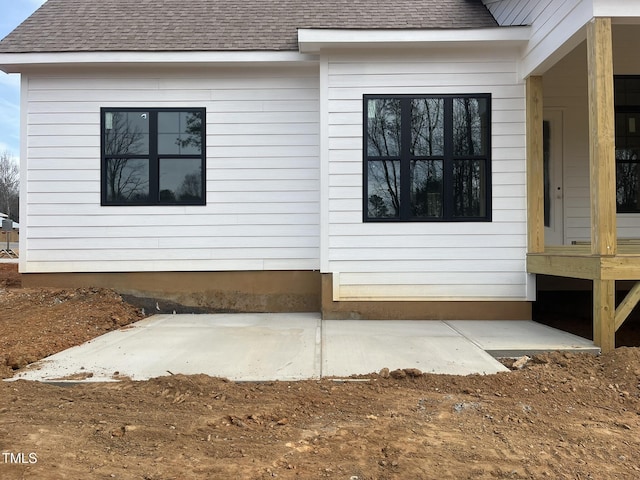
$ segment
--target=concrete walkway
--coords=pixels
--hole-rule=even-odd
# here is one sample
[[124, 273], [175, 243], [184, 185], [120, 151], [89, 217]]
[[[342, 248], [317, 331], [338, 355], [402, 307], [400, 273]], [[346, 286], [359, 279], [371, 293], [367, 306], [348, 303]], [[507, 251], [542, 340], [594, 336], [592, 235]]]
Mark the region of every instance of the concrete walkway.
[[53, 382], [114, 381], [124, 377], [139, 380], [173, 374], [204, 374], [228, 378], [235, 381], [299, 380], [326, 377], [340, 377], [377, 372], [383, 368], [416, 368], [429, 373], [464, 375], [473, 374], [490, 374], [507, 370], [494, 356], [519, 356], [543, 351], [564, 350], [593, 353], [599, 353], [599, 349], [589, 340], [530, 321], [383, 321], [345, 320], [321, 321], [319, 314], [299, 313], [295, 314], [221, 314], [199, 315], [156, 315], [47, 358], [24, 369], [12, 378]]

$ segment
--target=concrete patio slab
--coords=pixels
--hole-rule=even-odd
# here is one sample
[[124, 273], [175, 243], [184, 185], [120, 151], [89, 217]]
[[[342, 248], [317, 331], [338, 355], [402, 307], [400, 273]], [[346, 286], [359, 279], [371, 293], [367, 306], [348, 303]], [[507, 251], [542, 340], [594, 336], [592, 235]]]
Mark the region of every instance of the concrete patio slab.
[[486, 321], [449, 321], [321, 320], [320, 315], [313, 313], [273, 314], [156, 315], [51, 356], [20, 371], [11, 380], [24, 379], [59, 383], [85, 381], [115, 381], [122, 378], [141, 380], [173, 374], [205, 374], [240, 381], [298, 380], [325, 377], [340, 377], [377, 372], [382, 369], [415, 368], [428, 373], [464, 375], [473, 374], [489, 374], [508, 370], [493, 357], [520, 355], [542, 351], [567, 350], [594, 353], [600, 352], [590, 341], [534, 322]]
[[366, 374], [378, 371], [385, 367], [391, 370], [403, 368], [416, 368], [426, 373], [465, 375], [474, 373], [489, 374], [508, 370], [504, 366], [443, 322], [435, 321], [386, 321], [336, 320], [323, 322], [322, 337], [322, 375], [332, 377], [348, 376], [354, 374]]
[[124, 376], [137, 381], [172, 374], [206, 374], [238, 381], [296, 380], [318, 378], [320, 366], [320, 315], [303, 313], [298, 314], [252, 314], [180, 315], [155, 315], [118, 331], [110, 332], [84, 344], [61, 352], [34, 364], [13, 378], [46, 381], [113, 381]]
[[496, 357], [517, 357], [551, 351], [569, 351], [586, 353], [599, 354], [601, 350], [592, 341], [533, 321], [480, 321], [461, 320], [445, 322], [459, 333], [485, 351]]

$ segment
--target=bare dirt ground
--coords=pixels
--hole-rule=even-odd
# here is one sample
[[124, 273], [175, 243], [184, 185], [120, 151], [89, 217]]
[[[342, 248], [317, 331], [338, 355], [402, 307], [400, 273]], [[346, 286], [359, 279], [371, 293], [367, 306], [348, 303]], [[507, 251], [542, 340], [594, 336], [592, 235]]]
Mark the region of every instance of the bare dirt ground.
[[[297, 382], [237, 383], [205, 376], [169, 376], [148, 381], [58, 386], [21, 381], [0, 383], [0, 479], [10, 479], [318, 479], [327, 478], [353, 480], [376, 479], [640, 479], [640, 348], [624, 347], [601, 357], [554, 353], [534, 357], [521, 369], [497, 375], [466, 377], [422, 374], [414, 370], [375, 373], [362, 378]], [[112, 292], [98, 289], [66, 290], [22, 289], [15, 268], [0, 264], [0, 358], [5, 378], [23, 364], [141, 318], [139, 312]]]

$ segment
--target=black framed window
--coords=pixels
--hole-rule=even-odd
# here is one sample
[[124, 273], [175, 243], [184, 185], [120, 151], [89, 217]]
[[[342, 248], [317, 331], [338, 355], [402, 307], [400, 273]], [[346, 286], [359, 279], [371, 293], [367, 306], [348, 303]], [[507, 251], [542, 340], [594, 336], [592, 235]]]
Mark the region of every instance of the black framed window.
[[400, 96], [364, 95], [364, 221], [491, 221], [490, 94], [471, 95], [404, 95]]
[[640, 80], [639, 76], [615, 76], [614, 80], [615, 114], [615, 147], [616, 169], [616, 195], [617, 211], [621, 213], [640, 213]]
[[206, 170], [205, 155], [205, 108], [101, 108], [102, 187], [101, 200], [102, 205], [205, 205], [205, 174]]

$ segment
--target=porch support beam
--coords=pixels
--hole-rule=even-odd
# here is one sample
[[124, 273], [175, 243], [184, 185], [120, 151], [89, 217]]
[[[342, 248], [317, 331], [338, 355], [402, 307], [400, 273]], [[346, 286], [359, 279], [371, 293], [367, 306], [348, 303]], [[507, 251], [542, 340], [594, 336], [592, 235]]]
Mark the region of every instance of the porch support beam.
[[617, 331], [631, 313], [640, 300], [640, 281], [635, 283], [635, 284], [618, 307], [615, 312], [615, 331]]
[[614, 122], [613, 72], [611, 18], [594, 18], [587, 25], [588, 79], [590, 166], [591, 226], [591, 255], [615, 255], [617, 250], [616, 229], [616, 204]]
[[528, 253], [544, 253], [544, 211], [543, 158], [543, 85], [541, 76], [529, 76], [526, 80], [526, 153], [527, 195], [528, 233]]
[[578, 256], [541, 254], [535, 255], [527, 255], [527, 271], [531, 273], [590, 280], [599, 279], [600, 265], [600, 258], [584, 255]]
[[600, 347], [603, 353], [609, 352], [615, 350], [615, 280], [597, 280], [593, 280], [593, 340], [596, 345]]
[[530, 273], [591, 280], [597, 279], [604, 280], [629, 280], [638, 281], [640, 277], [640, 254], [608, 256], [594, 256], [586, 253], [580, 254], [569, 252], [573, 247], [567, 247], [567, 253], [551, 253], [548, 247], [545, 254], [527, 254], [527, 272]]

